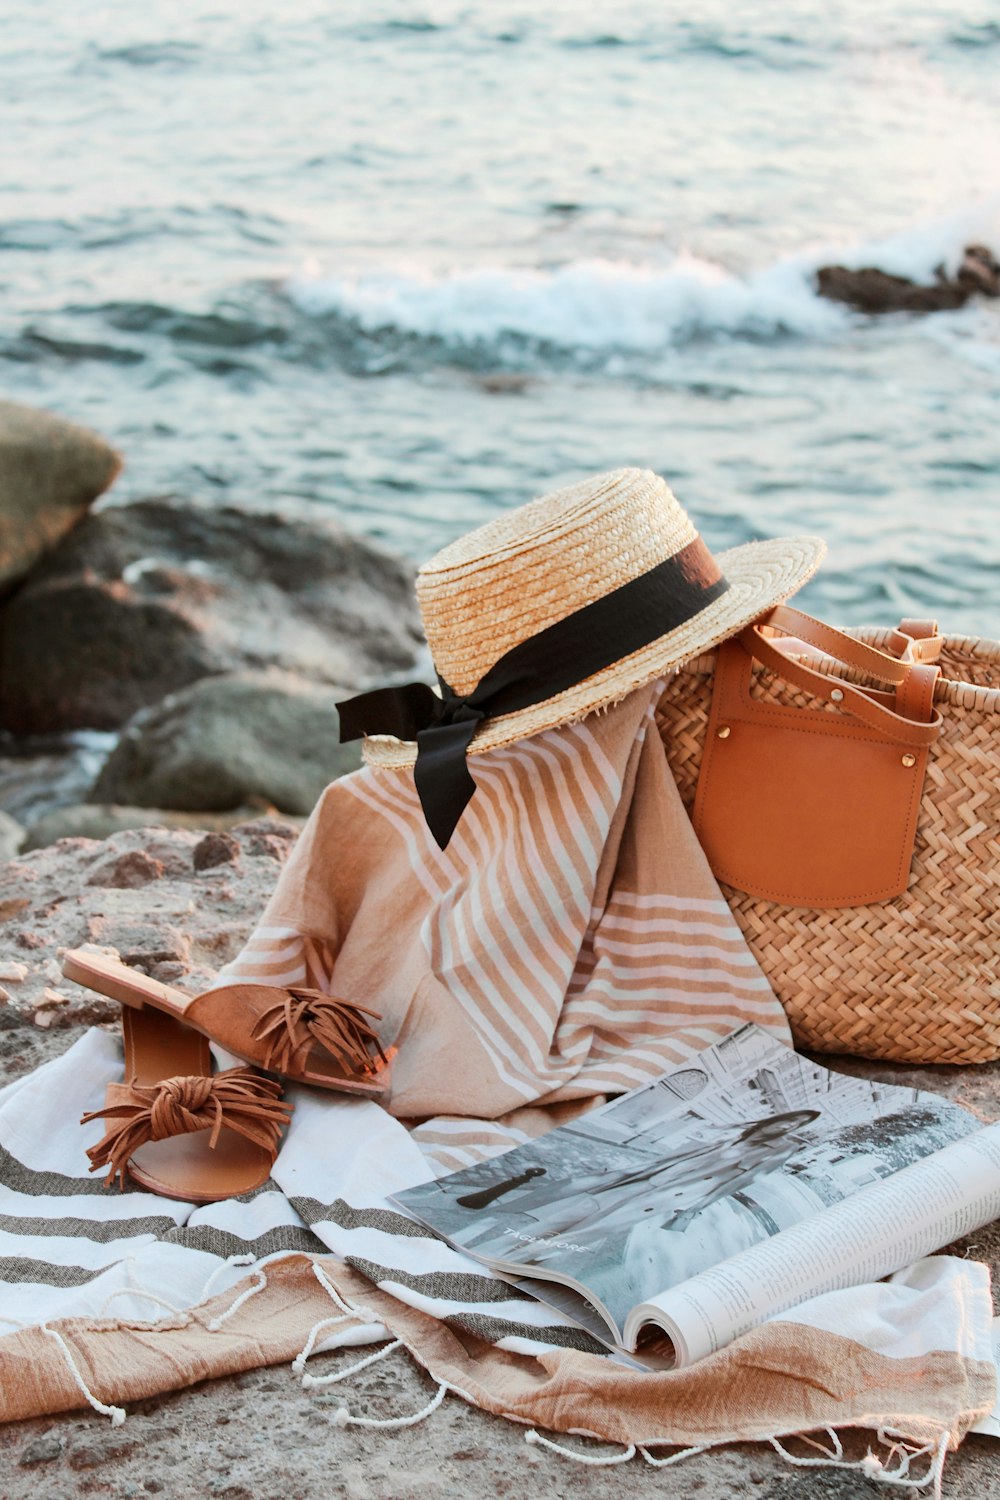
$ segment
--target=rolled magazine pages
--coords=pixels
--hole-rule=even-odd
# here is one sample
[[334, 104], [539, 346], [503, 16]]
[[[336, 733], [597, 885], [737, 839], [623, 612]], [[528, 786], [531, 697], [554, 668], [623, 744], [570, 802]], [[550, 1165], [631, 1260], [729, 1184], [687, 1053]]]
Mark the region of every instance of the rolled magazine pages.
[[760, 1323], [822, 1293], [879, 1279], [1000, 1217], [1000, 1122], [956, 1142], [763, 1241], [631, 1309], [623, 1329], [625, 1346], [634, 1350], [649, 1333], [662, 1329], [671, 1340], [675, 1366], [685, 1367], [722, 1348]]

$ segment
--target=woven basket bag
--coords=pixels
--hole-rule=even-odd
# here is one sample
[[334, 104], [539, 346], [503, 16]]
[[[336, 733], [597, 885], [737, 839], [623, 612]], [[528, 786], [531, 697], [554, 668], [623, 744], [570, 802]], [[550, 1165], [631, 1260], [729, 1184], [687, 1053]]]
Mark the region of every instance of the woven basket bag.
[[[723, 885], [722, 889], [751, 949], [786, 1009], [798, 1047], [917, 1063], [973, 1063], [1000, 1058], [1000, 642], [945, 636], [934, 703], [944, 722], [940, 737], [931, 749], [919, 813], [909, 883], [903, 895], [876, 904], [821, 910], [782, 906]], [[693, 806], [712, 696], [714, 651], [684, 664], [670, 680], [657, 709], [658, 727], [683, 800], [690, 813]], [[757, 663], [751, 696], [786, 705], [815, 708], [817, 702]], [[890, 653], [895, 632], [880, 628], [859, 628], [846, 633]], [[821, 670], [855, 683], [863, 680], [852, 669], [831, 661]]]

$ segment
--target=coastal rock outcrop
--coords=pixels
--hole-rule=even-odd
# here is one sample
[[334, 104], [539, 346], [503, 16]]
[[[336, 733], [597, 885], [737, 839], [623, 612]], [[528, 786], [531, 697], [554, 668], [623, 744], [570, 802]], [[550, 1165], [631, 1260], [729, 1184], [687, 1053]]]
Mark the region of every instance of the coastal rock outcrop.
[[126, 730], [98, 777], [92, 793], [97, 802], [121, 802], [167, 809], [219, 811], [234, 808], [256, 799], [287, 813], [308, 814], [328, 782], [361, 764], [357, 744], [340, 745], [336, 699], [345, 696], [344, 690], [318, 686], [280, 672], [236, 674], [205, 679], [167, 697], [164, 701], [142, 712]]
[[201, 678], [222, 673], [275, 666], [317, 682], [358, 687], [413, 666], [421, 639], [410, 566], [388, 552], [349, 533], [333, 519], [315, 514], [261, 512], [165, 497], [105, 509], [86, 518], [38, 567], [0, 613], [0, 721], [16, 735], [65, 729], [118, 727], [139, 709]]
[[1000, 264], [987, 246], [973, 245], [966, 248], [962, 263], [954, 277], [948, 277], [942, 266], [937, 269], [935, 283], [924, 284], [871, 267], [853, 269], [842, 266], [821, 267], [817, 273], [817, 290], [822, 297], [845, 303], [869, 314], [902, 311], [923, 313], [956, 309], [963, 306], [973, 294], [994, 298], [1000, 296]]
[[0, 591], [9, 587], [25, 576], [43, 555], [77, 524], [93, 501], [112, 483], [121, 468], [121, 457], [102, 437], [50, 412], [0, 400]]
[[[47, 847], [63, 839], [101, 840], [126, 830], [153, 828], [198, 830], [208, 832], [224, 832], [235, 826], [275, 815], [275, 809], [262, 809], [258, 806], [246, 806], [223, 812], [186, 812], [159, 808], [113, 804], [79, 803], [56, 807], [29, 823], [26, 831], [21, 828], [18, 843], [22, 854]], [[12, 846], [4, 858], [13, 858], [18, 846]], [[278, 820], [288, 824], [287, 815]]]
[[118, 1022], [120, 1006], [63, 979], [58, 961], [64, 949], [89, 943], [118, 952], [124, 960], [167, 982], [197, 991], [205, 987], [224, 964], [236, 956], [268, 900], [299, 830], [282, 822], [258, 821], [240, 826], [229, 833], [150, 829], [122, 832], [103, 842], [77, 837], [0, 865], [0, 1061], [24, 1049], [32, 1023], [44, 1030], [97, 1021]]

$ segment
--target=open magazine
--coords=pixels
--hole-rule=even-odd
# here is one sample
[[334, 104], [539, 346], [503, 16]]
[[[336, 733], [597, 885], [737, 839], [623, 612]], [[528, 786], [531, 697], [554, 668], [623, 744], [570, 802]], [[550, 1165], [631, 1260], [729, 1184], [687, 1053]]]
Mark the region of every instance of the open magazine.
[[577, 1322], [602, 1341], [644, 1363], [682, 1367], [724, 1346], [756, 1324], [820, 1293], [881, 1278], [1000, 1216], [1000, 1124], [988, 1126], [936, 1094], [834, 1073], [792, 1051], [761, 1029], [748, 1024], [649, 1083], [496, 1158], [394, 1195], [394, 1202], [457, 1247]]

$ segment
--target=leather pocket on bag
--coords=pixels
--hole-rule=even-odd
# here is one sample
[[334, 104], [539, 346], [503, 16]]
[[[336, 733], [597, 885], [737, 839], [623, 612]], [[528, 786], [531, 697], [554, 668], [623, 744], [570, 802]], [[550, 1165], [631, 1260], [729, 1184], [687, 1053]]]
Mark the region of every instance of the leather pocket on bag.
[[846, 712], [791, 706], [751, 697], [754, 648], [776, 650], [752, 630], [718, 648], [713, 697], [693, 813], [694, 826], [717, 879], [741, 891], [789, 906], [827, 908], [868, 904], [893, 898], [907, 888], [929, 745], [905, 742], [908, 722], [917, 740], [937, 718], [932, 706], [936, 667], [916, 666], [894, 693], [858, 689], [800, 667], [788, 668], [791, 680], [818, 679], [820, 695], [840, 709], [851, 701], [872, 718], [880, 709], [890, 727], [888, 734]]

